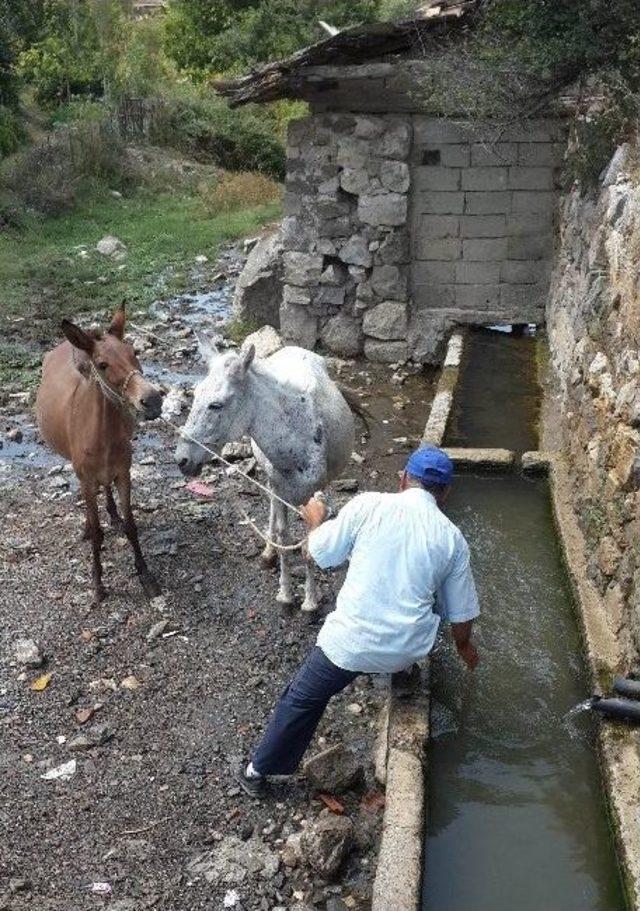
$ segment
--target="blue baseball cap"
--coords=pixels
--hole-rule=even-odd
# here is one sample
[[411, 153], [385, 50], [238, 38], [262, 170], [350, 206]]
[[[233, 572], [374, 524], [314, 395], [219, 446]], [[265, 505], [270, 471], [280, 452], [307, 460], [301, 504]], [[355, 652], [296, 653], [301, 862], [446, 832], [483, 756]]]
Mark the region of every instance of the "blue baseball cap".
[[454, 471], [453, 464], [448, 455], [441, 449], [430, 446], [426, 446], [418, 449], [411, 454], [405, 466], [407, 473], [424, 484], [432, 484], [447, 486], [452, 483]]

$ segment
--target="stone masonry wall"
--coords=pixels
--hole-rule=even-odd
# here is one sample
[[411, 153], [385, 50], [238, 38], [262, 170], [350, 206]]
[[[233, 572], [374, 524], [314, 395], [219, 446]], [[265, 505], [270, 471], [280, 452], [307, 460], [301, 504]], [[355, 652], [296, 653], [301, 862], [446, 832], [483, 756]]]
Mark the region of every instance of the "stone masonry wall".
[[391, 362], [408, 358], [407, 334], [409, 285], [409, 242], [407, 226], [409, 175], [408, 159], [412, 135], [410, 120], [407, 116], [334, 114], [317, 114], [291, 124], [288, 139], [288, 155], [283, 228], [284, 258], [284, 286], [279, 325], [285, 339], [312, 348], [319, 339], [327, 348], [346, 357], [364, 352], [369, 359]]
[[638, 265], [640, 258], [640, 184], [636, 151], [625, 145], [615, 154], [596, 197], [582, 196], [576, 189], [561, 201], [560, 244], [553, 276], [547, 319], [553, 367], [558, 384], [563, 444], [575, 483], [575, 505], [590, 554], [588, 572], [603, 597], [614, 630], [628, 659], [627, 670], [636, 669], [640, 644], [640, 319]]
[[[321, 68], [304, 83], [313, 95], [311, 116], [290, 124], [283, 229], [284, 285], [279, 324], [286, 340], [312, 348], [319, 342], [324, 348], [347, 357], [363, 353], [371, 360], [437, 362], [447, 334], [456, 323], [539, 322], [543, 319], [553, 249], [557, 170], [564, 150], [562, 127], [555, 121], [534, 121], [498, 132], [490, 125], [448, 121], [412, 111], [396, 113], [400, 96], [405, 98], [404, 110], [417, 102], [408, 94], [382, 87], [395, 78], [391, 63], [365, 67]], [[349, 105], [359, 112], [325, 109]], [[399, 78], [406, 80], [407, 72], [398, 66]], [[375, 105], [380, 112], [360, 112]]]

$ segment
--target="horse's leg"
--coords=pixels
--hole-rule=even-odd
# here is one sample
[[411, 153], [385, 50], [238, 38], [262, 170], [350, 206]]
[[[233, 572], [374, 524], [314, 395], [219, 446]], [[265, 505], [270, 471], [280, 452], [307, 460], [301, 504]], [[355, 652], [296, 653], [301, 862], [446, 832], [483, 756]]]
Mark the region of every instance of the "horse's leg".
[[316, 582], [314, 572], [313, 562], [311, 558], [307, 556], [306, 565], [305, 596], [300, 611], [312, 613], [318, 609], [318, 600]]
[[105, 489], [107, 511], [110, 518], [112, 528], [120, 531], [124, 531], [124, 524], [118, 512], [111, 485], [107, 485]]
[[97, 497], [97, 486], [94, 482], [82, 481], [82, 491], [86, 507], [86, 533], [92, 544], [93, 559], [92, 572], [96, 601], [101, 602], [106, 596], [106, 591], [102, 582], [102, 567], [100, 553], [103, 540], [103, 534], [100, 524]]
[[124, 523], [124, 531], [132, 547], [134, 554], [135, 567], [146, 595], [150, 598], [160, 595], [161, 591], [160, 587], [148, 568], [140, 547], [137, 529], [131, 507], [131, 486], [130, 475], [128, 471], [124, 471], [115, 479]]
[[[261, 560], [265, 566], [273, 566], [277, 559], [277, 552], [271, 543], [267, 543], [261, 554]], [[275, 501], [273, 497], [270, 498], [270, 509], [267, 536], [270, 542], [274, 540], [276, 525], [276, 516]]]
[[[277, 602], [283, 604], [292, 604], [294, 600], [292, 585], [291, 574], [286, 551], [280, 551], [280, 570], [279, 589], [276, 598]], [[288, 545], [288, 519], [287, 508], [279, 502], [275, 500], [274, 504], [275, 514], [275, 527], [277, 544]]]

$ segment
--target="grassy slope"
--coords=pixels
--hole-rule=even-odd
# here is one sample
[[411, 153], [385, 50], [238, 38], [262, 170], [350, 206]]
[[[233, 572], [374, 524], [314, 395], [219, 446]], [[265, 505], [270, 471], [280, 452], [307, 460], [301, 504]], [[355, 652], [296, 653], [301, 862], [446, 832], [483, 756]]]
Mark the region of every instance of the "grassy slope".
[[[34, 369], [40, 357], [14, 340], [16, 335], [25, 340], [48, 343], [57, 336], [59, 320], [64, 316], [75, 317], [83, 311], [109, 310], [123, 298], [133, 305], [145, 306], [158, 297], [165, 297], [188, 287], [195, 256], [203, 253], [213, 261], [222, 242], [256, 232], [264, 223], [279, 217], [279, 205], [271, 204], [213, 216], [207, 212], [199, 197], [188, 193], [155, 194], [141, 189], [131, 197], [117, 199], [104, 191], [86, 197], [74, 211], [64, 216], [34, 222], [23, 230], [0, 232], [0, 330], [11, 333], [12, 341], [0, 339], [0, 385], [21, 388], [31, 386], [38, 376]], [[128, 246], [127, 256], [121, 262], [102, 256], [95, 251], [96, 242], [106, 234], [114, 234]], [[87, 258], [78, 257], [78, 245], [86, 245]]]

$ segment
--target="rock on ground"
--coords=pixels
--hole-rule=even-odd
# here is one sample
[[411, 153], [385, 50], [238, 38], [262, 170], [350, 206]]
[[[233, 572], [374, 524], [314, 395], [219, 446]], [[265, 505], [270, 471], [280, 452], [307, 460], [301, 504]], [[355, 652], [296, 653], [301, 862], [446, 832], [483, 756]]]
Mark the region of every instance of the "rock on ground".
[[261, 238], [252, 249], [237, 283], [233, 303], [234, 313], [238, 319], [257, 324], [267, 324], [275, 328], [279, 328], [279, 308], [282, 297], [282, 238], [280, 232], [278, 231]]
[[126, 251], [126, 245], [117, 237], [110, 235], [106, 235], [96, 244], [96, 251], [102, 255], [112, 257], [117, 254], [124, 254]]
[[267, 358], [283, 347], [283, 343], [282, 339], [276, 330], [270, 325], [265, 325], [255, 332], [248, 335], [245, 339], [242, 347], [245, 348], [249, 345], [255, 346], [256, 356], [259, 358]]
[[26, 638], [21, 638], [16, 641], [14, 645], [14, 653], [15, 659], [19, 664], [31, 667], [38, 667], [44, 662], [38, 646], [34, 640]]
[[353, 844], [353, 824], [347, 816], [338, 816], [325, 809], [320, 814], [314, 822], [301, 835], [301, 851], [304, 862], [323, 877], [330, 878], [335, 876]]
[[338, 744], [313, 756], [304, 763], [304, 773], [313, 786], [320, 790], [332, 793], [340, 793], [356, 785], [362, 781], [364, 772], [363, 767], [353, 752], [342, 744]]
[[207, 882], [214, 884], [237, 885], [242, 883], [250, 876], [259, 875], [267, 879], [278, 873], [279, 863], [279, 856], [273, 851], [259, 838], [253, 837], [246, 842], [234, 835], [229, 835], [221, 840], [213, 850], [196, 858], [188, 864], [190, 874], [203, 876]]

